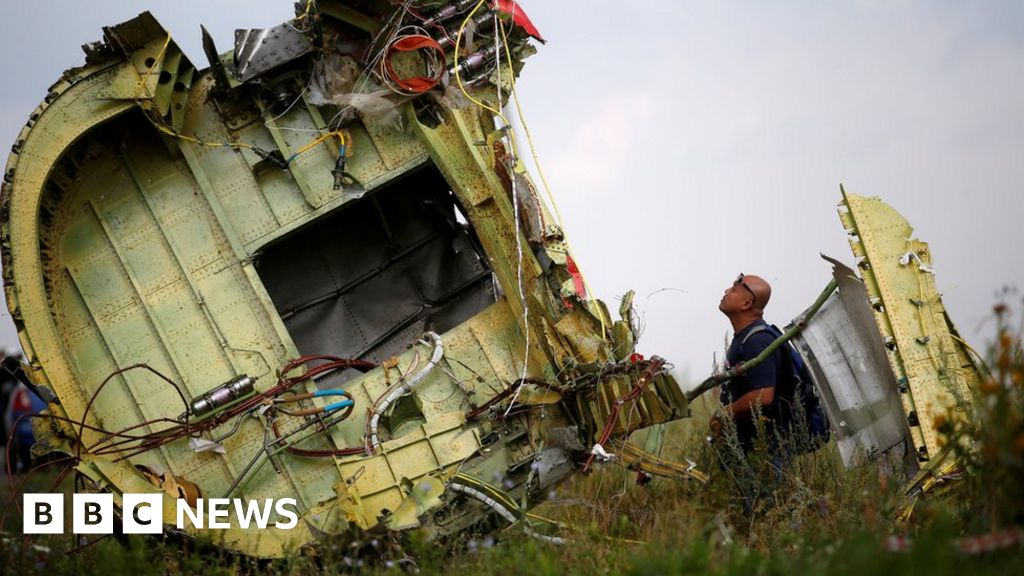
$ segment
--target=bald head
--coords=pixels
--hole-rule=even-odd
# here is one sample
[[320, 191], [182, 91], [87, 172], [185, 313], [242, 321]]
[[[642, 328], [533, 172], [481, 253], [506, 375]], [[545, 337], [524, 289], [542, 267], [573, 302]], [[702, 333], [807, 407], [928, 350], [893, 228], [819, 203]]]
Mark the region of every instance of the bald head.
[[767, 281], [760, 277], [755, 275], [742, 275], [741, 281], [749, 290], [753, 294], [752, 308], [762, 312], [766, 308], [771, 296], [771, 288]]
[[737, 330], [743, 326], [761, 318], [771, 296], [771, 286], [761, 276], [740, 274], [726, 290], [718, 307], [730, 320]]

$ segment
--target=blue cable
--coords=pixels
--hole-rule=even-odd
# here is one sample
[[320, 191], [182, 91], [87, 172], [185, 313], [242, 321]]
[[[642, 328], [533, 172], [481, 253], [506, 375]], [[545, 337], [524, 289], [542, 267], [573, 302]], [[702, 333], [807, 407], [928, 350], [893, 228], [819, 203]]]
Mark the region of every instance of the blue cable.
[[354, 401], [348, 399], [330, 404], [323, 407], [325, 412], [329, 412], [348, 407], [354, 405]]

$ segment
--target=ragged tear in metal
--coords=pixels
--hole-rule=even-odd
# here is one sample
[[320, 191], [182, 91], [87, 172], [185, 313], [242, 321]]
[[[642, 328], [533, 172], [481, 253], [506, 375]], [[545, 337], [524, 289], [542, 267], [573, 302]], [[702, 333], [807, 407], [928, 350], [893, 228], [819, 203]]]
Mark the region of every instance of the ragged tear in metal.
[[191, 438], [189, 441], [189, 446], [194, 452], [199, 453], [210, 451], [220, 454], [226, 454], [227, 450], [219, 443], [200, 438]]

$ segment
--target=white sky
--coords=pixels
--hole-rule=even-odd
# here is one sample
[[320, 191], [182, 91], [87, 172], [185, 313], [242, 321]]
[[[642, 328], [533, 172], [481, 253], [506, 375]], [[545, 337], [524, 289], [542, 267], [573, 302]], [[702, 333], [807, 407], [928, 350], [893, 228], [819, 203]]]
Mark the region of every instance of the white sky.
[[[709, 371], [713, 352], [722, 350], [729, 323], [716, 309], [721, 293], [739, 272], [761, 274], [775, 289], [768, 319], [781, 325], [809, 304], [828, 281], [829, 266], [818, 258], [819, 251], [852, 261], [835, 209], [840, 181], [853, 193], [880, 196], [905, 215], [932, 249], [938, 284], [951, 315], [968, 339], [982, 344], [992, 331], [981, 326], [1002, 286], [1024, 286], [1024, 267], [1018, 222], [1024, 214], [1024, 2], [890, 0], [835, 2], [648, 1], [642, 2], [523, 0], [523, 6], [549, 42], [527, 63], [520, 86], [525, 112], [546, 174], [558, 200], [575, 255], [596, 294], [617, 310], [617, 296], [632, 287], [647, 324], [639, 350], [664, 356], [697, 378]], [[0, 8], [0, 146], [12, 143], [25, 120], [63, 70], [82, 62], [81, 44], [102, 38], [101, 28], [150, 9], [197, 66], [205, 67], [198, 24], [205, 23], [222, 51], [232, 47], [234, 28], [272, 26], [293, 14], [288, 0], [147, 1], [139, 2], [48, 0], [40, 3], [6, 2]], [[0, 346], [18, 345], [6, 311], [0, 319]]]

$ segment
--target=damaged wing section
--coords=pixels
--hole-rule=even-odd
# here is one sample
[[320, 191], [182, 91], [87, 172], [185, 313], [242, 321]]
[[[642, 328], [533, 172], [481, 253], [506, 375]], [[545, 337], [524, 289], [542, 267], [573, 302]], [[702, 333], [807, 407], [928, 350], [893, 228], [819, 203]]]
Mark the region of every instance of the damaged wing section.
[[848, 194], [844, 191], [838, 214], [847, 232], [859, 274], [830, 258], [838, 291], [832, 295], [794, 341], [810, 367], [835, 432], [840, 452], [848, 467], [885, 453], [891, 463], [913, 473], [920, 467], [924, 475], [951, 465], [936, 427], [951, 413], [969, 419], [981, 374], [944, 309], [935, 284], [928, 244], [912, 238], [912, 228], [902, 216], [879, 199]]
[[925, 462], [939, 454], [942, 448], [935, 424], [950, 408], [965, 416], [969, 414], [973, 396], [980, 380], [978, 371], [956, 329], [948, 318], [935, 285], [928, 244], [912, 238], [913, 230], [904, 218], [881, 200], [845, 193], [840, 218], [850, 237], [850, 244], [867, 291], [873, 315], [895, 377], [900, 400], [910, 429], [914, 450], [919, 461]]

